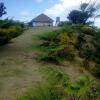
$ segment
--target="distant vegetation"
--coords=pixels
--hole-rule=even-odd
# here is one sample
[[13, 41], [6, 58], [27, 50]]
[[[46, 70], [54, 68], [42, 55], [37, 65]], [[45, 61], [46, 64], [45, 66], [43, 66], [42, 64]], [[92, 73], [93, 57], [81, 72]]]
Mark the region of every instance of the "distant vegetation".
[[[0, 46], [6, 44], [12, 39], [20, 35], [24, 30], [24, 24], [20, 22], [12, 20], [13, 19], [9, 20], [8, 18], [3, 20], [0, 19], [0, 42]], [[6, 6], [5, 8], [4, 3], [1, 2], [0, 5], [0, 18], [5, 14], [7, 13], [6, 10]]]
[[[93, 0], [95, 1], [93, 2], [90, 0], [90, 2], [89, 3], [85, 3], [81, 4], [79, 10], [72, 10], [69, 14], [67, 18], [69, 19], [69, 23], [70, 22], [73, 24], [85, 24], [83, 25], [88, 24], [94, 23], [95, 19], [95, 18], [100, 17], [99, 13], [98, 15], [97, 12], [100, 8], [100, 5], [99, 4], [97, 5], [96, 6], [97, 0]], [[93, 18], [93, 21], [88, 20], [91, 18]]]

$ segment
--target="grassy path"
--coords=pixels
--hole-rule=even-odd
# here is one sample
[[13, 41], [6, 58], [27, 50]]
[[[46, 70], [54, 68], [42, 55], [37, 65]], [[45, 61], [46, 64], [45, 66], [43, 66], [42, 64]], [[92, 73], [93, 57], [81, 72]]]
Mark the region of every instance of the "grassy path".
[[40, 65], [41, 64], [37, 63], [35, 59], [34, 60], [35, 53], [31, 48], [32, 45], [36, 44], [36, 42], [33, 38], [36, 34], [40, 34], [44, 32], [53, 29], [51, 28], [33, 28], [35, 29], [30, 29], [26, 31], [20, 36], [13, 40], [12, 42], [5, 46], [1, 48], [0, 49], [0, 100], [13, 100], [18, 96], [24, 92], [31, 84], [33, 84], [38, 81], [41, 81], [41, 76], [39, 72], [37, 71]]
[[64, 66], [58, 66], [50, 64], [48, 64], [42, 65], [41, 63], [37, 62], [35, 58], [36, 54], [35, 50], [33, 48], [32, 50], [32, 45], [36, 45], [38, 41], [35, 40], [37, 34], [42, 34], [43, 32], [55, 30], [55, 28], [34, 28], [26, 31], [20, 36], [13, 40], [12, 42], [5, 46], [1, 48], [0, 49], [0, 100], [14, 100], [20, 95], [24, 93], [32, 84], [33, 87], [35, 83], [38, 82], [44, 81], [41, 74], [40, 75], [39, 71], [38, 71], [40, 67], [45, 66], [43, 67], [50, 66], [54, 66], [60, 68], [66, 72], [70, 76], [74, 79], [77, 76], [82, 73], [79, 68], [80, 67], [76, 67], [77, 65], [66, 62]]

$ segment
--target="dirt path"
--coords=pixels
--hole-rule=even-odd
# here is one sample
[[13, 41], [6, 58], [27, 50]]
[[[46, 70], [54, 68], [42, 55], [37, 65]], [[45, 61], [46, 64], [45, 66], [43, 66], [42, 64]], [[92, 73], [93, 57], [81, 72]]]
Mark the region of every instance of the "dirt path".
[[40, 65], [41, 64], [37, 63], [35, 59], [34, 60], [35, 52], [32, 50], [31, 49], [32, 45], [36, 44], [35, 37], [33, 37], [37, 34], [40, 34], [46, 31], [54, 29], [52, 28], [33, 28], [35, 29], [30, 29], [26, 31], [20, 36], [13, 40], [12, 42], [5, 46], [1, 48], [0, 49], [0, 100], [13, 100], [18, 96], [24, 92], [30, 85], [35, 83], [36, 82], [41, 81], [41, 76], [39, 72], [37, 71]]
[[0, 100], [15, 100], [15, 98], [16, 98], [24, 92], [32, 85], [33, 86], [35, 86], [36, 82], [40, 82], [45, 80], [42, 79], [42, 75], [38, 72], [39, 68], [43, 66], [45, 67], [49, 66], [53, 66], [61, 69], [62, 70], [63, 70], [73, 78], [73, 79], [81, 73], [81, 70], [79, 73], [79, 67], [77, 67], [77, 65], [69, 63], [66, 63], [65, 66], [58, 66], [50, 64], [43, 65], [40, 63], [36, 61], [35, 57], [36, 53], [34, 49], [32, 49], [32, 46], [36, 45], [38, 41], [35, 40], [37, 34], [42, 34], [43, 32], [55, 30], [57, 28], [50, 28], [44, 27], [46, 28], [35, 28], [27, 30], [20, 36], [13, 40], [12, 41], [12, 42], [5, 46], [1, 48], [0, 49]]

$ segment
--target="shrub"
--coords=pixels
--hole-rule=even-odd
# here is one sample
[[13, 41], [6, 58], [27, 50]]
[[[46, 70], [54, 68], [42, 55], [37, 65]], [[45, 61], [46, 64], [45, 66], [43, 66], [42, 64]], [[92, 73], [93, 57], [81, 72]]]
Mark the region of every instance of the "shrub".
[[84, 26], [81, 28], [81, 32], [85, 34], [92, 35], [94, 35], [96, 33], [96, 29], [89, 26]]
[[84, 44], [86, 40], [85, 39], [85, 35], [81, 33], [81, 34], [78, 35], [77, 40], [75, 46], [78, 50], [82, 49], [82, 45]]
[[92, 48], [84, 48], [83, 51], [84, 58], [88, 60], [92, 60], [93, 58], [93, 53], [94, 55]]
[[50, 32], [46, 33], [41, 36], [39, 36], [39, 39], [43, 41], [42, 43], [43, 44], [39, 46], [43, 48], [44, 55], [45, 54], [42, 58], [42, 60], [52, 61], [56, 63], [57, 63], [62, 59], [66, 59], [72, 61], [70, 60], [74, 60], [75, 54], [75, 47], [74, 49], [75, 42], [75, 38], [74, 40], [73, 36], [70, 35], [66, 32], [59, 33], [63, 30], [59, 30], [59, 31]]
[[24, 28], [24, 23], [18, 22], [19, 21], [15, 21], [11, 19], [6, 18], [8, 19], [2, 20], [0, 20], [0, 28], [2, 28], [7, 29], [12, 26], [21, 26], [19, 27]]
[[0, 28], [0, 45], [3, 45], [9, 42], [11, 39], [16, 37], [20, 35], [23, 31], [24, 30], [20, 27], [12, 26], [8, 28], [9, 29]]
[[77, 81], [73, 82], [69, 81], [69, 83], [67, 83], [65, 90], [66, 95], [67, 93], [68, 100], [71, 100], [69, 99], [74, 100], [98, 100], [99, 95], [99, 91], [98, 90], [95, 86], [96, 86], [95, 82], [92, 80], [87, 76], [80, 76]]
[[54, 31], [52, 32], [47, 32], [43, 34], [38, 36], [40, 40], [51, 42], [58, 40], [57, 39], [58, 33], [59, 35], [58, 31]]
[[72, 36], [72, 33], [75, 33], [74, 26], [70, 25], [67, 25], [63, 27], [62, 28], [60, 31], [60, 33], [69, 33], [69, 36], [71, 34]]
[[5, 29], [0, 29], [0, 45], [3, 45], [7, 43], [11, 40], [11, 38], [8, 31]]
[[54, 52], [54, 56], [55, 55], [60, 58], [69, 60], [71, 60], [69, 61], [74, 60], [75, 54], [73, 50], [72, 51], [71, 47], [67, 47], [61, 46], [63, 47], [58, 49]]
[[68, 25], [72, 25], [72, 23], [66, 21], [62, 21], [57, 25], [60, 27], [66, 27]]
[[100, 78], [100, 64], [96, 64], [96, 66], [95, 67], [91, 69], [91, 73], [95, 76], [99, 78]]
[[11, 28], [10, 26], [8, 30], [11, 37], [14, 38], [20, 35], [23, 31], [23, 29], [19, 26], [11, 26]]

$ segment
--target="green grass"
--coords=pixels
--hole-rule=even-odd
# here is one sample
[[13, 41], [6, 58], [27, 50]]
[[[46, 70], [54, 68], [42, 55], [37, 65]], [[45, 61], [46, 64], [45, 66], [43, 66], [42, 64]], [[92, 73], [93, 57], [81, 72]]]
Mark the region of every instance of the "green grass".
[[[57, 69], [61, 70], [60, 73], [64, 73], [63, 72], [68, 74], [69, 77], [73, 80], [78, 76], [81, 74], [80, 69], [80, 67], [76, 65], [69, 62], [64, 62], [63, 65], [55, 65], [48, 63], [43, 63], [37, 60], [36, 58], [40, 52], [35, 48], [41, 41], [38, 41], [37, 39], [37, 35], [41, 34], [48, 31], [56, 30], [58, 28], [46, 28], [41, 27], [39, 28], [34, 28], [27, 30], [20, 36], [11, 41], [9, 44], [2, 47], [0, 47], [0, 100], [17, 100], [15, 99], [25, 94], [29, 88], [29, 92], [32, 87], [33, 91], [35, 89], [38, 91], [37, 85], [35, 84], [40, 83], [41, 83], [40, 86], [42, 89], [44, 85], [44, 82], [47, 82], [47, 87], [46, 87], [47, 89], [45, 93], [44, 94], [49, 92], [51, 88], [51, 86], [49, 90], [48, 88], [48, 83], [50, 83], [55, 84], [50, 81], [57, 78], [55, 77], [59, 76], [62, 77], [62, 75], [58, 73], [57, 75], [56, 73]], [[86, 71], [83, 72], [83, 73], [89, 75], [87, 76], [93, 77]], [[52, 70], [52, 69], [53, 68], [49, 67], [47, 66], [52, 66], [56, 69]], [[48, 76], [44, 75], [46, 74], [50, 76]], [[56, 81], [58, 80], [54, 80]], [[22, 100], [24, 100], [23, 98]], [[38, 98], [37, 100], [39, 100]], [[50, 77], [51, 76], [53, 77]], [[50, 94], [49, 95], [50, 97]]]
[[40, 83], [36, 83], [38, 84], [34, 87], [36, 88], [32, 88], [32, 87], [28, 89], [28, 91], [22, 96], [17, 99], [20, 100], [61, 100], [63, 97], [61, 90], [61, 88], [63, 88], [64, 83], [65, 83], [69, 80], [68, 75], [64, 74], [61, 70], [58, 69], [53, 66], [54, 67], [48, 66], [46, 68], [44, 67], [40, 68], [40, 71], [43, 76], [42, 76], [44, 80], [45, 78], [45, 82]]
[[[37, 34], [41, 34], [46, 31], [53, 30], [55, 30], [55, 28], [44, 28], [40, 27], [42, 28], [34, 28], [27, 30], [20, 36], [11, 41], [9, 44], [2, 47], [0, 47], [0, 100], [13, 100], [18, 96], [22, 94], [26, 91], [29, 86], [30, 88], [30, 85], [37, 82], [37, 81], [41, 81], [41, 75], [38, 71], [38, 69], [41, 65], [37, 62], [35, 58], [36, 54], [36, 51], [32, 49], [32, 45], [35, 45], [36, 43], [36, 42], [35, 38]], [[34, 36], [34, 40], [33, 38]], [[37, 42], [38, 44], [38, 41]]]

